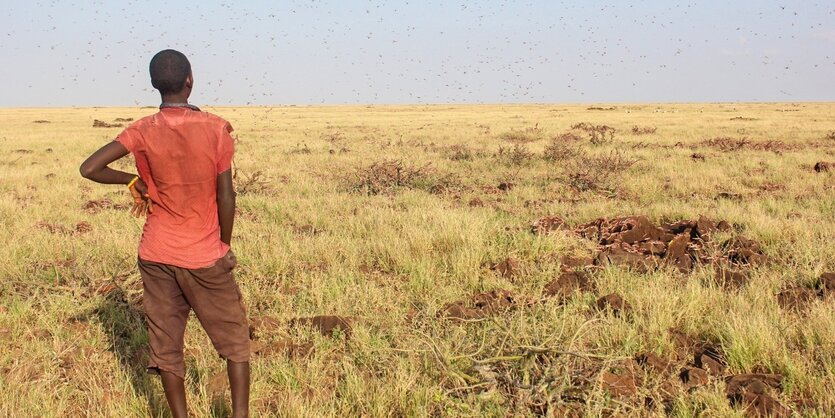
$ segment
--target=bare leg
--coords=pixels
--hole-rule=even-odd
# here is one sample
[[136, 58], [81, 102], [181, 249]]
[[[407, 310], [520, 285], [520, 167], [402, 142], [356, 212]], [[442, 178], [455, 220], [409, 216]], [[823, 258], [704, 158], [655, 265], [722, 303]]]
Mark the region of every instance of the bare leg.
[[248, 418], [250, 382], [250, 366], [249, 362], [234, 362], [227, 360], [227, 372], [230, 384], [232, 401], [233, 414], [233, 418]]
[[172, 413], [173, 418], [188, 418], [187, 409], [184, 380], [172, 373], [164, 371], [160, 371], [160, 374], [165, 395]]

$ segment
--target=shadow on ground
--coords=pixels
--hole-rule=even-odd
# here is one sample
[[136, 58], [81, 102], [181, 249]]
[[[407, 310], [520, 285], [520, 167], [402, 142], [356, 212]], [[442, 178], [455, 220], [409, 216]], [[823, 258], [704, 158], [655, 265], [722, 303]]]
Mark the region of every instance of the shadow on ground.
[[147, 346], [148, 336], [145, 322], [144, 313], [129, 303], [123, 289], [117, 288], [105, 296], [101, 304], [93, 311], [91, 316], [96, 316], [103, 327], [109, 343], [109, 348], [116, 356], [122, 369], [128, 377], [135, 392], [147, 400], [151, 415], [155, 417], [169, 416], [166, 402], [164, 398], [160, 396], [161, 392], [155, 384], [155, 376], [148, 374], [146, 368], [148, 359]]

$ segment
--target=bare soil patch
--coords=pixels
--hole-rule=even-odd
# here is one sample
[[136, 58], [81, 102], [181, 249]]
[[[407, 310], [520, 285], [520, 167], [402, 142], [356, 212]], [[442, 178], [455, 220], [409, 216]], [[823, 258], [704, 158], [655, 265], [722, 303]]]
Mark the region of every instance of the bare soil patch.
[[502, 289], [496, 289], [490, 291], [481, 293], [474, 295], [467, 301], [457, 301], [449, 303], [441, 310], [440, 315], [448, 319], [459, 320], [472, 320], [485, 318], [491, 315], [496, 314], [515, 308], [517, 303], [514, 295], [509, 291]]

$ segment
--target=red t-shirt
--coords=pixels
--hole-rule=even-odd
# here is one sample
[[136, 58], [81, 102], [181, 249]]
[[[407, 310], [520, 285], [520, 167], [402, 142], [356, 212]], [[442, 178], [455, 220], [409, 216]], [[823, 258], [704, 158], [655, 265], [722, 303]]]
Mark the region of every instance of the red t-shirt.
[[157, 113], [141, 119], [127, 127], [116, 139], [133, 154], [140, 177], [147, 184], [150, 197], [154, 205], [154, 212], [147, 217], [139, 247], [139, 257], [147, 261], [162, 263], [190, 269], [211, 266], [228, 252], [229, 246], [220, 240], [217, 200], [217, 175], [231, 168], [234, 146], [230, 133], [233, 129], [227, 121], [209, 113], [183, 108], [164, 108]]

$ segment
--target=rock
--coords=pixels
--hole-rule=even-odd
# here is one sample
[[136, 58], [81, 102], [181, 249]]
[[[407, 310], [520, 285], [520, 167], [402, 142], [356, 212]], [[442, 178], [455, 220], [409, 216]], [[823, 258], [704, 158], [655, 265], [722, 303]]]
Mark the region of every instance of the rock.
[[784, 406], [771, 395], [776, 391], [781, 390], [783, 377], [777, 374], [741, 374], [725, 377], [726, 395], [732, 405], [743, 407], [747, 416], [758, 417], [782, 417], [790, 415], [790, 410]]
[[594, 264], [594, 259], [590, 257], [583, 257], [562, 256], [560, 259], [561, 269], [566, 270], [590, 266]]
[[630, 312], [632, 308], [618, 293], [612, 293], [599, 298], [596, 302], [596, 306], [598, 310], [603, 311], [610, 310], [616, 316], [621, 314]]
[[739, 235], [724, 242], [721, 246], [727, 253], [728, 260], [734, 264], [743, 265], [755, 265], [765, 263], [766, 257], [762, 252], [760, 245], [755, 241]]
[[571, 296], [576, 292], [586, 292], [593, 291], [593, 283], [585, 272], [567, 271], [561, 274], [558, 278], [548, 283], [543, 292], [545, 296], [557, 297], [561, 299], [565, 299]]
[[706, 344], [696, 350], [694, 357], [694, 364], [712, 375], [721, 375], [728, 366], [721, 349], [710, 344]]
[[651, 239], [658, 239], [662, 236], [662, 231], [650, 222], [648, 218], [644, 216], [637, 216], [632, 218], [626, 218], [620, 221], [618, 227], [624, 229], [617, 237], [623, 242], [629, 244], [634, 244], [641, 241]]
[[650, 352], [644, 352], [635, 356], [635, 361], [646, 369], [658, 373], [666, 374], [672, 370], [672, 363], [663, 359], [654, 353]]
[[752, 373], [750, 374], [742, 374], [732, 375], [725, 378], [726, 392], [727, 396], [749, 392], [759, 394], [764, 394], [769, 393], [773, 390], [781, 390], [782, 386], [783, 376], [779, 374]]
[[653, 260], [639, 253], [631, 252], [627, 251], [623, 248], [618, 246], [605, 247], [597, 256], [597, 264], [602, 265], [612, 265], [620, 267], [625, 267], [641, 273], [645, 273], [655, 268], [656, 264]]
[[726, 232], [733, 230], [733, 228], [731, 224], [723, 220], [724, 221], [720, 221], [717, 225], [717, 228], [719, 231]]
[[715, 278], [718, 284], [724, 288], [730, 290], [735, 290], [744, 287], [748, 282], [750, 278], [750, 272], [747, 270], [740, 270], [722, 266], [718, 266], [716, 270]]
[[827, 172], [835, 168], [835, 163], [831, 162], [827, 162], [821, 161], [816, 163], [814, 167], [814, 171], [819, 172]]
[[835, 272], [829, 272], [827, 273], [823, 273], [819, 278], [816, 284], [816, 288], [818, 291], [820, 296], [825, 298], [831, 296], [835, 295]]
[[617, 374], [609, 372], [604, 372], [601, 376], [601, 386], [614, 397], [619, 398], [631, 397], [637, 394], [637, 387], [634, 375], [628, 371], [624, 371], [623, 373]]
[[531, 227], [531, 231], [536, 234], [548, 234], [554, 231], [559, 230], [564, 230], [568, 229], [566, 224], [564, 220], [558, 217], [554, 216], [550, 216], [548, 217], [542, 218], [532, 223]]
[[511, 292], [503, 289], [496, 289], [488, 292], [484, 292], [473, 296], [473, 303], [474, 307], [483, 311], [493, 313], [507, 310], [513, 308], [516, 303], [514, 296]]
[[791, 311], [803, 311], [816, 299], [818, 295], [814, 290], [801, 285], [796, 285], [782, 289], [776, 296], [778, 304], [781, 308]]
[[515, 298], [511, 292], [503, 289], [497, 289], [491, 291], [477, 294], [472, 297], [468, 307], [464, 301], [457, 301], [445, 305], [440, 314], [448, 319], [467, 320], [472, 320], [484, 318], [491, 314], [499, 313], [514, 308], [516, 304]]
[[708, 375], [705, 370], [695, 367], [686, 366], [679, 372], [679, 377], [684, 385], [685, 389], [689, 391], [699, 386], [706, 385], [709, 381]]
[[483, 318], [484, 314], [481, 310], [467, 307], [463, 301], [457, 301], [445, 305], [442, 310], [442, 314], [446, 319], [465, 320], [473, 320]]
[[711, 220], [701, 215], [696, 223], [695, 233], [701, 238], [706, 239], [710, 237], [712, 233], [718, 231], [716, 224]]
[[689, 235], [682, 233], [677, 236], [668, 244], [664, 259], [669, 263], [677, 267], [679, 271], [684, 273], [689, 272], [692, 268], [692, 261], [688, 252], [687, 251], [690, 241]]
[[638, 244], [638, 250], [645, 255], [654, 256], [660, 256], [664, 254], [667, 250], [667, 246], [661, 241], [653, 240], [655, 241], [646, 241]]

